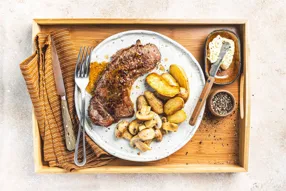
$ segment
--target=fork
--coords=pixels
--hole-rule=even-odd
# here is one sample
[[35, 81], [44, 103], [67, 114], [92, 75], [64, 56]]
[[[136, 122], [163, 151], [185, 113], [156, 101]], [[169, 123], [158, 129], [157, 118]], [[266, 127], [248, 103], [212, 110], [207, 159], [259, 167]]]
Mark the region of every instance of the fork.
[[[77, 166], [84, 166], [86, 163], [86, 157], [85, 136], [85, 100], [86, 90], [85, 90], [89, 82], [90, 62], [91, 53], [92, 47], [81, 47], [79, 52], [75, 70], [75, 82], [81, 91], [81, 114], [78, 132], [74, 156], [74, 161]], [[79, 151], [79, 146], [81, 135], [82, 133], [82, 138], [83, 150], [82, 155], [83, 159], [80, 163], [78, 159]]]

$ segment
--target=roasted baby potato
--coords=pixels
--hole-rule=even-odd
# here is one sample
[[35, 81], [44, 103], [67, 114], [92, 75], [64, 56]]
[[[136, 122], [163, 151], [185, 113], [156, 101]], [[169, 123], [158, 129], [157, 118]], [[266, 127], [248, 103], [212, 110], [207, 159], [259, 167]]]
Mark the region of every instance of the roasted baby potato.
[[185, 112], [183, 111], [185, 110], [180, 110], [176, 112], [172, 115], [167, 116], [167, 118], [168, 122], [172, 123], [176, 123], [177, 124], [181, 123], [186, 120], [187, 116]]
[[185, 88], [188, 92], [189, 95], [190, 87], [189, 89], [189, 84], [187, 76], [184, 70], [179, 66], [175, 64], [172, 64], [169, 69], [170, 74], [173, 76], [180, 86], [181, 87]]
[[180, 97], [176, 97], [174, 98], [173, 98], [167, 101], [164, 106], [164, 113], [168, 115], [171, 115], [180, 110], [184, 107], [184, 100]]
[[154, 112], [158, 114], [162, 114], [163, 112], [163, 102], [156, 97], [153, 93], [149, 91], [145, 91], [144, 94], [144, 95], [146, 98], [148, 103], [151, 107]]
[[161, 75], [169, 84], [169, 85], [174, 86], [179, 86], [179, 85], [172, 75], [168, 73], [165, 73]]
[[188, 101], [189, 93], [185, 88], [181, 87], [180, 87], [180, 93], [176, 96], [183, 98], [186, 103], [187, 99]]
[[137, 108], [137, 110], [141, 110], [142, 106], [148, 106], [148, 103], [145, 97], [143, 96], [145, 95], [141, 95], [137, 98], [136, 102]]
[[154, 94], [155, 96], [164, 102], [165, 102], [171, 98], [169, 97], [168, 97], [161, 95], [157, 92], [155, 90]]
[[164, 96], [171, 97], [173, 97], [179, 93], [179, 87], [175, 86], [172, 86], [168, 84], [168, 83], [163, 77], [156, 73], [150, 73], [146, 78], [146, 82], [155, 90], [160, 94]]

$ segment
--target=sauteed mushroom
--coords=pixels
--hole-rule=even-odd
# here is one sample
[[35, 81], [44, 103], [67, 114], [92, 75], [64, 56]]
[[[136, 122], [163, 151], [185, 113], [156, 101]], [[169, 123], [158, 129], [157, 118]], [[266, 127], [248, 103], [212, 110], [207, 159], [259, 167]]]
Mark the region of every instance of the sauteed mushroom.
[[161, 119], [163, 123], [167, 122], [167, 118], [166, 117], [162, 117]]
[[137, 119], [134, 120], [130, 123], [128, 128], [129, 132], [133, 135], [136, 135], [137, 134], [139, 130], [139, 126], [141, 125]]
[[122, 136], [123, 138], [127, 140], [131, 140], [132, 136], [133, 135], [128, 132], [130, 131], [125, 131]]
[[115, 130], [115, 135], [117, 138], [121, 138], [123, 135], [127, 130], [127, 129], [129, 122], [127, 121], [122, 121], [118, 123]]
[[149, 146], [151, 145], [152, 140], [147, 140], [143, 142]]
[[154, 118], [150, 120], [145, 122], [144, 125], [145, 123], [146, 128], [150, 128], [154, 127], [157, 123], [158, 122], [154, 119], [156, 118]]
[[168, 122], [163, 122], [162, 126], [162, 130], [163, 129], [168, 132], [168, 131], [175, 132], [177, 131], [178, 127], [178, 125], [174, 123]]
[[151, 149], [146, 143], [142, 142], [138, 135], [134, 136], [130, 141], [130, 144], [132, 147], [136, 147], [137, 148], [141, 151], [144, 152], [148, 150], [152, 150]]
[[139, 126], [139, 132], [142, 131], [142, 130], [148, 128], [146, 126], [142, 124], [142, 125]]
[[140, 110], [136, 112], [136, 118], [140, 120], [145, 121], [151, 120], [154, 116], [154, 112], [151, 112], [151, 107], [149, 106], [142, 106]]
[[144, 123], [147, 128], [150, 128], [155, 127], [156, 129], [160, 129], [162, 125], [162, 121], [159, 115], [155, 113], [154, 114], [153, 120], [152, 118], [151, 120], [144, 122], [146, 123]]
[[143, 141], [150, 140], [154, 138], [155, 136], [155, 131], [151, 128], [147, 128], [143, 130], [138, 133], [139, 138]]
[[133, 147], [135, 147], [135, 142], [140, 141], [141, 141], [138, 135], [137, 135], [133, 137], [132, 137], [130, 141], [130, 145]]
[[152, 150], [151, 149], [148, 145], [143, 142], [139, 141], [137, 141], [136, 143], [135, 141], [136, 149], [137, 147], [140, 151], [145, 152], [148, 150]]
[[155, 140], [159, 142], [162, 141], [163, 136], [161, 130], [157, 129], [155, 129]]

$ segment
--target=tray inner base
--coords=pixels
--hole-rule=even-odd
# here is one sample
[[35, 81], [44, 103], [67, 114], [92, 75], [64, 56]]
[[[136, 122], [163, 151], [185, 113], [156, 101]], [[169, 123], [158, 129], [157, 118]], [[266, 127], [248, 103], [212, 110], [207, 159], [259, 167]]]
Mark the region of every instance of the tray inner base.
[[[217, 164], [224, 165], [239, 164], [239, 108], [239, 78], [233, 84], [224, 86], [214, 86], [213, 90], [223, 88], [232, 92], [236, 99], [236, 108], [237, 108], [233, 114], [225, 118], [217, 118], [210, 115], [206, 107], [206, 113], [200, 126], [191, 141], [184, 146], [184, 147], [172, 155], [164, 159], [158, 161], [145, 163], [125, 161], [126, 160], [117, 159], [108, 164], [108, 166], [145, 166], [180, 165], [203, 164]], [[109, 25], [98, 25], [41, 25], [41, 32], [48, 32], [59, 29], [66, 28], [70, 30], [73, 42], [78, 50], [80, 46], [95, 46], [106, 38], [116, 33], [128, 30], [140, 29], [158, 32], [171, 38], [178, 42], [191, 52], [201, 65], [203, 67], [203, 55], [205, 39], [210, 32], [217, 29], [228, 29], [235, 32], [241, 39], [242, 30], [241, 25], [157, 25], [137, 25], [133, 24], [123, 25], [107, 24]]]

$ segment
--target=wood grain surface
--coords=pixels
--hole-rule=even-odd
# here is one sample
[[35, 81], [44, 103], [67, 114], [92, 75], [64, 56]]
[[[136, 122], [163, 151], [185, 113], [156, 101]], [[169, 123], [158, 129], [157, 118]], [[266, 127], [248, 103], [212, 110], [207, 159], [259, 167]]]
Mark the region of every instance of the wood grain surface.
[[[103, 40], [113, 34], [128, 30], [139, 29], [156, 31], [173, 39], [184, 46], [187, 50], [191, 52], [203, 68], [204, 60], [204, 45], [206, 38], [213, 30], [222, 29], [227, 29], [236, 33], [241, 40], [241, 45], [243, 49], [242, 53], [244, 80], [238, 78], [233, 84], [222, 86], [214, 85], [212, 90], [225, 89], [231, 92], [234, 96], [236, 100], [236, 109], [231, 115], [224, 118], [213, 117], [206, 108], [205, 114], [200, 126], [191, 140], [181, 149], [167, 158], [158, 161], [142, 163], [138, 162], [132, 162], [119, 159], [115, 160], [106, 166], [92, 169], [82, 170], [78, 173], [108, 173], [149, 172], [153, 173], [160, 172], [237, 172], [247, 171], [248, 156], [249, 122], [249, 90], [246, 84], [248, 81], [248, 77], [246, 67], [247, 57], [246, 30], [246, 26], [245, 21], [223, 21], [219, 20], [215, 21], [206, 21], [200, 22], [196, 20], [192, 24], [190, 20], [172, 25], [173, 21], [169, 21], [170, 25], [165, 19], [163, 23], [155, 20], [152, 24], [148, 19], [145, 23], [141, 19], [138, 25], [138, 20], [120, 20], [108, 21], [104, 25], [100, 18], [100, 22], [86, 20], [82, 24], [78, 19], [73, 23], [69, 20], [66, 22], [59, 20], [37, 19], [34, 24], [34, 28], [43, 32], [48, 32], [62, 28], [68, 28], [71, 33], [72, 39], [77, 50], [81, 46], [95, 46]], [[36, 161], [38, 172], [63, 173], [62, 169], [46, 167], [42, 162]], [[34, 129], [34, 135], [38, 143], [35, 142], [37, 152], [35, 157], [39, 160], [41, 152], [39, 147], [40, 141], [35, 128]], [[243, 104], [245, 111], [239, 112], [240, 99], [244, 100]], [[240, 96], [240, 90], [244, 90], [243, 96]], [[242, 118], [239, 113], [243, 113]]]

